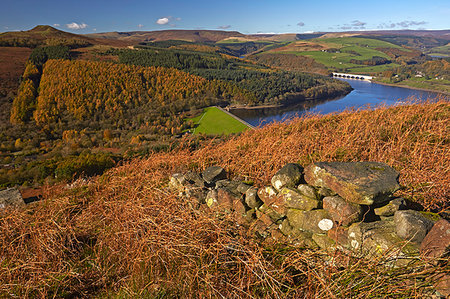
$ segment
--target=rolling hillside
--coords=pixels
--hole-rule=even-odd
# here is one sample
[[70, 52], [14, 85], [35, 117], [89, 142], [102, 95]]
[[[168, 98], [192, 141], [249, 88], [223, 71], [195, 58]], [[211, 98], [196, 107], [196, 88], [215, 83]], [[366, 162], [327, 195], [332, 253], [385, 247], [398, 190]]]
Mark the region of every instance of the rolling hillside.
[[135, 43], [154, 41], [173, 40], [181, 40], [193, 42], [216, 42], [231, 37], [244, 37], [244, 35], [238, 32], [234, 31], [203, 30], [164, 30], [162, 31], [145, 31], [123, 32], [113, 32], [89, 34], [85, 35], [88, 37], [93, 38], [118, 40]]

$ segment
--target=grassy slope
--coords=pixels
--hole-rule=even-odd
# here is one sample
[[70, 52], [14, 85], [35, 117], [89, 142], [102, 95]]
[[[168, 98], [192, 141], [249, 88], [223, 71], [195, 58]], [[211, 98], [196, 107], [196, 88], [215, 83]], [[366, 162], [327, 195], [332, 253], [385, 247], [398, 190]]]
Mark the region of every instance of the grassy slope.
[[265, 247], [249, 238], [237, 227], [224, 220], [220, 221], [204, 211], [195, 213], [186, 201], [180, 201], [175, 194], [165, 189], [170, 174], [190, 169], [199, 170], [213, 164], [223, 165], [231, 174], [245, 175], [259, 186], [269, 183], [272, 175], [287, 162], [298, 162], [305, 165], [313, 161], [383, 161], [399, 170], [401, 183], [405, 188], [400, 194], [422, 203], [428, 208], [444, 207], [449, 197], [450, 165], [448, 158], [450, 152], [449, 133], [450, 103], [442, 102], [435, 104], [401, 106], [354, 113], [347, 112], [335, 115], [312, 117], [296, 120], [289, 124], [276, 124], [257, 130], [250, 130], [224, 143], [210, 142], [198, 150], [190, 151], [188, 139], [185, 148], [168, 153], [153, 154], [146, 160], [136, 160], [113, 170], [87, 184], [80, 181], [75, 189], [45, 190], [46, 200], [0, 218], [0, 292], [1, 296], [58, 297], [80, 297], [99, 295], [130, 297], [249, 297], [364, 298], [371, 297], [428, 298], [433, 292], [430, 282], [433, 276], [449, 269], [419, 262], [411, 267], [383, 270], [383, 259], [372, 260], [358, 259], [337, 253], [331, 262], [320, 253], [292, 247]]
[[204, 109], [204, 112], [199, 116], [195, 118], [191, 119], [194, 123], [199, 125], [194, 129], [194, 134], [198, 134], [201, 133], [211, 135], [238, 133], [248, 129], [248, 126], [246, 125], [215, 107], [211, 107]]

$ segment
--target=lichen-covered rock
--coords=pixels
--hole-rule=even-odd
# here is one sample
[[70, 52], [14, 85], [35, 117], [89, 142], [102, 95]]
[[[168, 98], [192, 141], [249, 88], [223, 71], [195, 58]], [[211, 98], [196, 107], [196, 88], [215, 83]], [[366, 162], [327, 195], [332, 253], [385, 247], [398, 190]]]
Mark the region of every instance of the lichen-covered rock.
[[391, 258], [396, 259], [400, 257], [411, 256], [415, 256], [418, 254], [419, 250], [418, 246], [414, 243], [408, 242], [400, 238], [395, 232], [395, 225], [393, 220], [387, 220], [385, 221], [379, 221], [367, 223], [362, 222], [358, 222], [351, 225], [348, 230], [348, 236], [350, 243], [351, 249], [356, 252], [368, 257], [375, 255], [381, 255], [388, 254]]
[[418, 212], [413, 210], [404, 210], [395, 212], [394, 216], [395, 230], [398, 236], [405, 240], [418, 243], [420, 244], [425, 237], [428, 232], [429, 232], [435, 223], [422, 215]]
[[430, 258], [438, 258], [446, 256], [450, 256], [450, 222], [444, 219], [442, 219], [435, 223], [423, 240], [420, 247], [420, 250], [423, 255]]
[[374, 209], [375, 214], [379, 216], [389, 217], [394, 215], [396, 211], [400, 210], [404, 210], [407, 208], [407, 204], [405, 200], [402, 198], [396, 198], [392, 200], [387, 204], [381, 207], [377, 208]]
[[298, 191], [303, 195], [312, 199], [316, 200], [320, 199], [319, 198], [317, 191], [314, 187], [311, 186], [306, 184], [299, 184], [297, 187]]
[[368, 205], [388, 200], [392, 194], [400, 188], [398, 181], [399, 173], [389, 166], [383, 163], [375, 162], [318, 162], [307, 166], [305, 169], [305, 179], [308, 184], [318, 187], [325, 187], [331, 189], [347, 201], [359, 204]]
[[218, 191], [216, 190], [210, 190], [207, 194], [205, 200], [206, 205], [210, 208], [212, 208], [216, 206], [218, 206]]
[[363, 213], [363, 211], [360, 205], [348, 202], [339, 196], [332, 196], [330, 197], [325, 197], [323, 200], [323, 209], [325, 209], [334, 221], [343, 226], [347, 226], [355, 222], [360, 221]]
[[283, 216], [285, 215], [285, 209], [286, 209], [283, 198], [277, 194], [275, 189], [273, 187], [267, 186], [268, 187], [261, 188], [259, 189], [257, 194], [258, 196], [264, 204], [259, 209], [259, 210], [269, 208], [279, 214]]
[[314, 241], [322, 250], [329, 251], [335, 251], [337, 247], [336, 246], [336, 242], [327, 235], [325, 234], [318, 234], [316, 233], [312, 235], [313, 242]]
[[266, 186], [259, 189], [257, 194], [264, 204], [269, 205], [273, 202], [277, 200], [277, 192], [274, 188], [270, 186]]
[[[289, 208], [286, 215], [289, 222], [292, 227], [296, 229], [304, 230], [309, 231], [313, 233], [325, 233], [332, 228], [332, 222], [331, 218], [326, 211], [322, 209], [309, 211], [305, 211], [294, 209]], [[331, 228], [330, 224], [331, 222]]]
[[278, 196], [283, 199], [285, 207], [289, 208], [293, 208], [307, 211], [315, 209], [319, 207], [319, 201], [315, 199], [306, 196], [302, 194], [295, 189], [288, 187], [283, 187], [279, 193]]
[[264, 203], [259, 199], [258, 194], [258, 189], [255, 187], [250, 187], [245, 193], [245, 201], [247, 205], [251, 208], [258, 208]]
[[9, 188], [4, 190], [0, 191], [0, 210], [5, 208], [8, 207], [18, 207], [23, 206], [26, 204], [25, 203], [20, 192], [17, 188]]
[[299, 184], [303, 176], [303, 168], [299, 164], [293, 163], [288, 163], [283, 167], [272, 177], [271, 181], [272, 185], [276, 190], [280, 190], [284, 187], [294, 187]]
[[225, 169], [221, 168], [223, 167], [216, 166], [212, 166], [210, 167], [209, 167], [202, 172], [202, 176], [203, 180], [207, 182], [209, 184], [211, 184], [219, 180], [226, 179], [227, 175]]

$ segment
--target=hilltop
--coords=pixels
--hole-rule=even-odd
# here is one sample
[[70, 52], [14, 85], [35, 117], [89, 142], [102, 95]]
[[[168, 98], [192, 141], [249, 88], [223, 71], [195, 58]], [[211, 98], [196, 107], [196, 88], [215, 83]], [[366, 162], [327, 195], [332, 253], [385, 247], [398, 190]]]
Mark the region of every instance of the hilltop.
[[[34, 47], [46, 45], [64, 45], [73, 48], [85, 47], [100, 44], [104, 44], [104, 40], [98, 40], [82, 35], [75, 34], [63, 31], [47, 25], [39, 25], [28, 31], [23, 31], [5, 32], [0, 34], [0, 46], [29, 47], [35, 48]], [[125, 46], [127, 43], [108, 42], [108, 44]]]
[[245, 35], [235, 31], [204, 30], [163, 30], [161, 31], [145, 31], [123, 32], [109, 32], [103, 33], [87, 34], [86, 36], [94, 38], [98, 38], [120, 40], [134, 43], [154, 41], [173, 40], [181, 40], [193, 42], [216, 42], [231, 37], [244, 37]]

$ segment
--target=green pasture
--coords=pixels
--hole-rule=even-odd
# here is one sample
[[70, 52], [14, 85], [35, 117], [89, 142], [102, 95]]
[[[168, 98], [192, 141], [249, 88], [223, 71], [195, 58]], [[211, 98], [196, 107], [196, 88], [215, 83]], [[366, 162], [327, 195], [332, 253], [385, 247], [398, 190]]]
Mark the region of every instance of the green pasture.
[[201, 133], [209, 135], [219, 135], [223, 134], [226, 135], [234, 133], [238, 133], [243, 131], [249, 129], [249, 127], [216, 107], [209, 107], [205, 108], [202, 114], [189, 120], [193, 121], [196, 125], [193, 134], [197, 134]]

